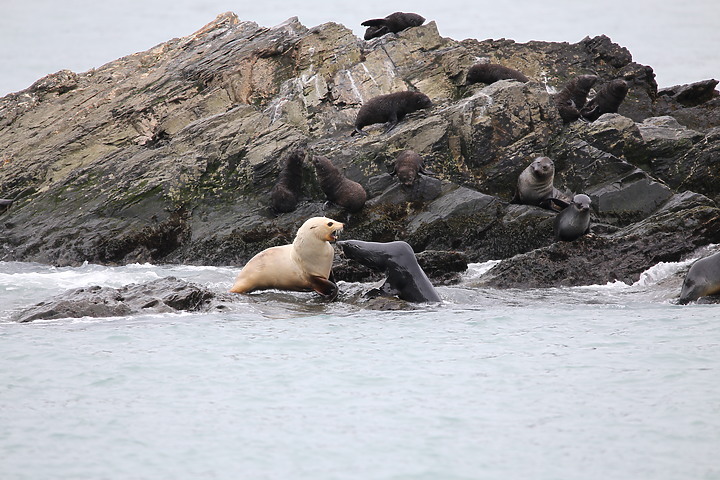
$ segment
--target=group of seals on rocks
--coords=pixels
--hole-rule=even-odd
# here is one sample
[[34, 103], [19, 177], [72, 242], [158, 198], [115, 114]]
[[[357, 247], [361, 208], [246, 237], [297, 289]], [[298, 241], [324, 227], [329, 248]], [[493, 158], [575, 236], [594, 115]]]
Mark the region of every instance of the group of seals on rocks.
[[592, 99], [586, 100], [589, 93], [599, 79], [597, 75], [579, 75], [569, 81], [559, 93], [553, 97], [563, 122], [569, 123], [582, 118], [588, 121], [593, 121], [606, 113], [617, 113], [618, 109], [628, 92], [628, 83], [621, 79], [615, 79], [602, 85]]
[[[320, 186], [327, 197], [328, 201], [351, 212], [357, 212], [363, 207], [367, 198], [367, 193], [361, 184], [347, 178], [327, 157], [315, 155], [312, 160]], [[275, 184], [270, 193], [270, 205], [272, 210], [277, 213], [287, 213], [296, 210], [302, 194], [302, 169], [305, 155], [305, 151], [301, 149], [296, 149], [288, 156]]]

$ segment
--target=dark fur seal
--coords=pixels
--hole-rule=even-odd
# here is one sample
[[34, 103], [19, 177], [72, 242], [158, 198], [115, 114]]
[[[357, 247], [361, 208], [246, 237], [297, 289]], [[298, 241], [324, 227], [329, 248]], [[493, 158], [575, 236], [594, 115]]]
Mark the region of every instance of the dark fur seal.
[[280, 213], [293, 212], [296, 208], [301, 196], [302, 184], [302, 172], [303, 160], [305, 155], [303, 150], [299, 149], [291, 153], [279, 175], [277, 182], [270, 192], [271, 202], [271, 206], [274, 211]]
[[540, 206], [544, 208], [557, 209], [558, 204], [561, 209], [565, 207], [571, 202], [568, 197], [553, 186], [554, 176], [554, 163], [549, 157], [537, 157], [530, 165], [523, 170], [518, 179], [516, 191], [511, 203]]
[[586, 194], [578, 194], [573, 197], [572, 202], [555, 217], [553, 224], [553, 229], [556, 240], [568, 241], [572, 241], [588, 233], [590, 229], [590, 208], [591, 200]]
[[595, 121], [602, 115], [606, 113], [617, 113], [619, 107], [625, 98], [628, 91], [628, 83], [621, 79], [615, 79], [605, 84], [599, 89], [597, 93], [580, 111], [582, 117], [589, 121]]
[[352, 212], [357, 212], [364, 206], [367, 196], [365, 189], [360, 184], [345, 177], [333, 164], [327, 157], [319, 156], [313, 156], [312, 161], [315, 167], [320, 186], [327, 197], [329, 201]]
[[389, 123], [386, 133], [390, 131], [404, 118], [406, 114], [414, 112], [418, 110], [428, 108], [432, 106], [431, 100], [424, 94], [420, 92], [408, 91], [403, 91], [377, 96], [372, 98], [361, 107], [355, 121], [355, 129], [351, 135], [358, 133], [365, 136], [368, 133], [362, 131], [362, 128], [369, 125], [379, 123]]
[[347, 257], [357, 261], [366, 266], [378, 270], [385, 271], [387, 278], [379, 290], [380, 294], [384, 296], [396, 296], [403, 300], [411, 302], [440, 302], [441, 298], [418, 263], [415, 255], [410, 245], [402, 241], [397, 241], [385, 243], [349, 240], [337, 242]]
[[394, 167], [391, 175], [397, 175], [400, 184], [404, 187], [411, 188], [419, 179], [419, 174], [426, 174], [422, 157], [412, 150], [406, 150], [399, 154], [394, 163]]
[[554, 97], [555, 102], [561, 117], [565, 123], [569, 123], [580, 118], [580, 111], [585, 105], [587, 100], [587, 96], [591, 89], [600, 77], [593, 75], [579, 75], [567, 83], [563, 89]]
[[388, 33], [397, 33], [408, 28], [422, 25], [426, 19], [418, 14], [412, 13], [396, 12], [380, 19], [372, 19], [364, 21], [361, 25], [368, 27], [364, 36], [364, 40], [380, 37]]
[[14, 203], [15, 199], [0, 199], [0, 213], [3, 213], [7, 211], [11, 206]]
[[686, 304], [690, 302], [706, 296], [720, 294], [720, 252], [714, 254], [696, 261], [690, 268], [684, 280], [678, 304]]
[[488, 63], [490, 64], [478, 64], [474, 65], [468, 70], [466, 84], [468, 85], [481, 82], [482, 83], [491, 84], [497, 81], [507, 79], [513, 79], [523, 83], [530, 81], [524, 74], [514, 69], [498, 64]]

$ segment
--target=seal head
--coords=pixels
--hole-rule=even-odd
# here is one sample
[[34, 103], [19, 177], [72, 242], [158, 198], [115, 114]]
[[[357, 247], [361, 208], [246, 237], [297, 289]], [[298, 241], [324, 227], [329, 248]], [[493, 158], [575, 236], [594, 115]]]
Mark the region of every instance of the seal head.
[[685, 304], [706, 296], [720, 294], [720, 252], [714, 254], [696, 261], [690, 268], [684, 279], [678, 303]]

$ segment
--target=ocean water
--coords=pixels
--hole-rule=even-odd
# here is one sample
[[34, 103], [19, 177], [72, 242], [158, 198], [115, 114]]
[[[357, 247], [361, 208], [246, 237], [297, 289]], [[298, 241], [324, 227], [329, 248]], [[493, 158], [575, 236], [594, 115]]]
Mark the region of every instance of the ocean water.
[[124, 317], [65, 319], [19, 324], [8, 321], [10, 312], [78, 286], [100, 285], [117, 287], [172, 275], [226, 292], [238, 268], [142, 265], [59, 268], [27, 263], [0, 263], [0, 478], [7, 479], [392, 479], [720, 479], [720, 325], [717, 305], [674, 305], [687, 262], [655, 265], [634, 285], [619, 283], [586, 287], [525, 290], [498, 290], [473, 287], [475, 279], [495, 263], [474, 264], [459, 285], [438, 288], [444, 302], [411, 311], [373, 312], [345, 300], [349, 293], [372, 285], [341, 283], [341, 300], [327, 305], [308, 293], [264, 292], [243, 296], [234, 312], [142, 315]]
[[717, 53], [720, 42], [720, 3], [715, 0], [687, 0], [680, 2], [649, 0], [605, 0], [596, 2], [569, 0], [514, 0], [506, 3], [493, 0], [396, 1], [391, 4], [380, 0], [366, 0], [350, 3], [346, 2], [267, 0], [255, 3], [224, 0], [125, 0], [121, 2], [99, 2], [92, 0], [29, 0], [19, 1], [5, 0], [0, 3], [0, 96], [26, 88], [39, 78], [62, 69], [84, 72], [126, 55], [145, 50], [170, 39], [191, 34], [223, 12], [233, 11], [243, 20], [255, 21], [262, 26], [274, 26], [295, 15], [308, 28], [332, 21], [345, 25], [361, 37], [364, 31], [360, 23], [366, 19], [382, 17], [394, 11], [416, 12], [437, 23], [441, 35], [459, 40], [466, 39], [509, 38], [521, 42], [536, 40], [575, 43], [587, 36], [607, 35], [617, 43], [628, 48], [637, 62], [653, 67], [661, 87], [720, 77], [720, 57]]

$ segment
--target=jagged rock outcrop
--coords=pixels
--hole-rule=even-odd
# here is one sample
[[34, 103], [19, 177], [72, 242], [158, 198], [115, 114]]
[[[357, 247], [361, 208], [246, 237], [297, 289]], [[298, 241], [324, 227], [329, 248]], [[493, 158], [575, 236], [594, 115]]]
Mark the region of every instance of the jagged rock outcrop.
[[[592, 283], [596, 278], [630, 279], [659, 258], [677, 258], [706, 243], [718, 242], [720, 107], [714, 79], [658, 93], [652, 68], [634, 63], [630, 52], [603, 35], [571, 43], [456, 40], [441, 37], [434, 22], [366, 42], [335, 22], [307, 29], [294, 18], [269, 29], [226, 13], [191, 36], [173, 40], [84, 73], [62, 71], [39, 80], [28, 89], [0, 98], [0, 197], [16, 200], [0, 217], [0, 259], [72, 265], [85, 261], [109, 264], [149, 261], [241, 265], [263, 248], [290, 242], [298, 226], [309, 216], [326, 215], [346, 223], [344, 237], [375, 241], [407, 240], [415, 250], [457, 251], [469, 262], [528, 255], [529, 264], [513, 259], [506, 269], [543, 265], [534, 255], [545, 255], [554, 267], [500, 275], [496, 269], [488, 284], [502, 286]], [[551, 211], [509, 204], [519, 173], [540, 154], [555, 160], [557, 187], [569, 193], [585, 192], [593, 198], [595, 237], [565, 244], [553, 244]], [[288, 153], [299, 147], [328, 158], [369, 192], [368, 202], [358, 214], [328, 206], [311, 167], [303, 168], [303, 200], [296, 211], [276, 216], [269, 208], [268, 194]], [[564, 126], [551, 95], [576, 74], [597, 74], [603, 82], [622, 77], [631, 87], [617, 114], [606, 114], [593, 123], [578, 121]], [[373, 96], [403, 90], [418, 90], [431, 97], [434, 107], [409, 115], [386, 135], [382, 126], [367, 127], [368, 137], [349, 137], [358, 108]], [[402, 191], [388, 171], [398, 153], [409, 148], [420, 154], [431, 172], [413, 192]], [[513, 67], [531, 78], [526, 84], [506, 79], [490, 85], [465, 85], [466, 70], [480, 59]], [[580, 273], [591, 259], [595, 276]], [[636, 249], [632, 262], [622, 259]]]

